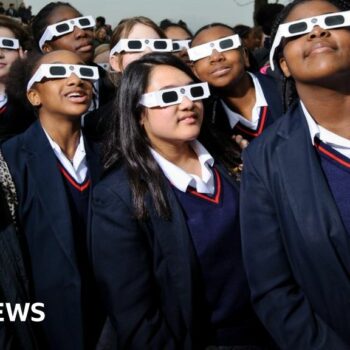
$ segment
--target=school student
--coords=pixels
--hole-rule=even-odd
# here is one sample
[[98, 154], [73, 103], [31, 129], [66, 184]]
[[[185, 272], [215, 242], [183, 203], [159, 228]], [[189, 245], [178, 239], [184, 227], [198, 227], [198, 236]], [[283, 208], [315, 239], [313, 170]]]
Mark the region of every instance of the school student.
[[99, 79], [94, 85], [94, 98], [90, 110], [95, 109], [105, 104], [113, 98], [113, 89], [110, 88], [106, 71], [93, 62], [94, 55], [93, 36], [93, 31], [95, 24], [95, 20], [91, 15], [85, 16], [82, 14], [68, 2], [57, 1], [49, 3], [42, 8], [33, 19], [32, 27], [33, 37], [38, 50], [44, 53], [47, 53], [56, 50], [68, 50], [77, 54], [85, 64], [96, 66], [99, 70]]
[[15, 61], [10, 74], [11, 81], [18, 84], [18, 88], [36, 111], [38, 118], [25, 132], [6, 141], [2, 146], [2, 151], [17, 190], [18, 204], [18, 224], [25, 237], [26, 244], [28, 248], [34, 292], [34, 301], [44, 303], [45, 320], [38, 325], [42, 331], [41, 345], [43, 349], [72, 350], [94, 349], [99, 335], [103, 315], [100, 316], [100, 308], [88, 262], [87, 243], [87, 223], [89, 215], [91, 189], [98, 179], [100, 170], [98, 150], [81, 132], [80, 119], [89, 107], [92, 97], [93, 82], [99, 78], [97, 68], [85, 65], [77, 54], [64, 50], [57, 50], [46, 55], [32, 54], [24, 61]]
[[28, 32], [23, 28], [19, 22], [7, 16], [0, 15], [0, 143], [17, 134], [22, 132], [35, 120], [35, 116], [17, 94], [17, 90], [11, 91], [11, 81], [8, 85], [8, 76], [12, 63], [19, 58], [24, 58], [26, 52], [31, 49], [32, 45]]
[[[166, 38], [162, 30], [149, 18], [142, 16], [134, 16], [136, 17], [125, 18], [121, 20], [113, 31], [110, 42], [110, 54], [109, 58], [110, 70], [109, 75], [110, 79], [113, 83], [114, 89], [114, 94], [116, 94], [120, 78], [128, 64], [140, 58], [144, 55], [151, 52], [169, 52], [173, 49], [171, 40]], [[96, 110], [89, 113], [85, 119], [84, 128], [88, 134], [98, 141], [100, 141], [107, 137], [105, 134], [109, 132], [109, 125], [113, 109], [114, 99], [111, 99], [107, 104]]]
[[151, 53], [128, 65], [121, 78], [117, 98], [117, 111], [113, 116], [115, 124], [106, 145], [105, 164], [108, 171], [94, 190], [91, 241], [92, 263], [106, 309], [117, 335], [117, 349], [201, 349], [207, 346], [244, 346], [260, 349], [270, 341], [251, 309], [250, 298], [242, 262], [238, 213], [238, 191], [233, 170], [240, 161], [238, 146], [230, 142], [227, 146], [213, 138], [204, 129], [200, 135], [203, 116], [202, 100], [209, 96], [208, 84], [199, 82], [187, 65], [171, 54]]
[[282, 71], [287, 80], [295, 84], [297, 96], [286, 115], [281, 118], [260, 137], [252, 142], [243, 155], [244, 166], [241, 193], [241, 221], [244, 258], [255, 309], [261, 320], [282, 349], [350, 349], [350, 220], [349, 180], [350, 156], [350, 91], [349, 87], [350, 69], [350, 5], [348, 1], [334, 0], [313, 1], [297, 0], [290, 3], [281, 14], [272, 35], [271, 67]]
[[213, 23], [199, 29], [192, 39], [191, 46], [188, 52], [195, 74], [203, 81], [207, 81], [213, 95], [206, 105], [206, 118], [211, 122], [212, 126], [229, 138], [239, 135], [245, 140], [250, 141], [259, 135], [283, 113], [281, 96], [275, 82], [272, 78], [248, 71], [249, 62], [246, 50], [242, 47], [239, 35], [234, 33], [231, 27], [220, 23]]

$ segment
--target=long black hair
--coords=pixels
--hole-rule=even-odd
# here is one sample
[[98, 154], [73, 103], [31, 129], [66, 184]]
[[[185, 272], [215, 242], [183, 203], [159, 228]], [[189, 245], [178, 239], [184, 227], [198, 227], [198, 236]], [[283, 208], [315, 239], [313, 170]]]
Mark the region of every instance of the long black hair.
[[[122, 75], [118, 92], [115, 101], [114, 112], [111, 118], [109, 128], [110, 132], [104, 147], [104, 162], [106, 170], [112, 167], [119, 161], [123, 160], [127, 167], [136, 217], [140, 219], [146, 219], [148, 214], [145, 205], [145, 196], [147, 192], [152, 197], [157, 214], [169, 220], [171, 214], [164, 189], [164, 177], [160, 168], [151, 153], [149, 148], [151, 144], [140, 122], [145, 107], [139, 104], [139, 100], [149, 84], [149, 78], [154, 67], [161, 65], [168, 65], [183, 71], [195, 82], [200, 82], [190, 68], [178, 58], [173, 55], [164, 53], [150, 53], [140, 59], [129, 64]], [[237, 167], [240, 162], [240, 152], [237, 144], [223, 140], [219, 140], [213, 136], [206, 124], [203, 124], [199, 138], [198, 138], [213, 156], [224, 164], [229, 171]]]
[[[283, 99], [284, 109], [287, 109], [298, 100], [298, 96], [296, 88], [294, 79], [291, 77], [283, 77]], [[309, 2], [311, 0], [295, 0], [287, 5], [280, 13], [273, 25], [271, 32], [271, 42], [273, 42], [276, 36], [278, 29], [279, 25], [284, 23], [286, 19], [292, 10], [298, 5], [305, 2]], [[350, 10], [350, 4], [349, 0], [324, 0], [330, 3], [337, 7], [341, 11], [345, 11]], [[279, 62], [283, 49], [281, 44], [276, 50], [273, 58], [275, 66], [280, 70]]]

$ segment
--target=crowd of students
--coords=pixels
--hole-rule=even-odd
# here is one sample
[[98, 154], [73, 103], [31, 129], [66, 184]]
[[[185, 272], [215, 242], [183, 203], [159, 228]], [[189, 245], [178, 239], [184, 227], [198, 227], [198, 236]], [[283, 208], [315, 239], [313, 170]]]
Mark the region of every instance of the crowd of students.
[[[33, 19], [30, 30], [9, 17], [0, 16], [0, 303], [21, 304], [43, 302], [45, 315], [43, 322], [34, 322], [29, 318], [12, 321], [5, 315], [0, 324], [0, 349], [17, 350], [149, 349], [209, 350], [350, 349], [350, 279], [350, 112], [350, 3], [344, 0], [294, 0], [281, 10], [268, 32], [264, 47], [249, 51], [248, 44], [254, 33], [248, 27], [214, 22], [206, 25], [193, 34], [183, 22], [162, 21], [159, 25], [144, 16], [125, 18], [110, 32], [103, 22], [97, 25], [93, 16], [83, 14], [67, 2], [52, 2], [44, 6]], [[98, 64], [94, 61], [99, 44], [106, 45]], [[261, 60], [261, 48], [270, 61]]]

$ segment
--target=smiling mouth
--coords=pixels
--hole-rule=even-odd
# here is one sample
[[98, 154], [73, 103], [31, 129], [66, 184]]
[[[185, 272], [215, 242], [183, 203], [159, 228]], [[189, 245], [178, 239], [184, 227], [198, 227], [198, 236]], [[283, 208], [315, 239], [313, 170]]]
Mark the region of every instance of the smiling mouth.
[[334, 50], [330, 45], [326, 45], [321, 43], [319, 44], [314, 45], [310, 48], [311, 49], [307, 51], [306, 56], [308, 56], [322, 53], [333, 52]]
[[80, 92], [72, 92], [68, 94], [67, 93], [66, 98], [70, 101], [76, 103], [86, 103], [88, 100], [88, 95], [86, 93]]
[[92, 43], [87, 43], [85, 44], [84, 44], [78, 47], [77, 50], [77, 51], [82, 52], [88, 52], [92, 50], [93, 48], [93, 47]]
[[211, 75], [216, 77], [220, 77], [225, 75], [230, 71], [230, 67], [222, 67], [218, 68], [213, 71], [212, 71]]

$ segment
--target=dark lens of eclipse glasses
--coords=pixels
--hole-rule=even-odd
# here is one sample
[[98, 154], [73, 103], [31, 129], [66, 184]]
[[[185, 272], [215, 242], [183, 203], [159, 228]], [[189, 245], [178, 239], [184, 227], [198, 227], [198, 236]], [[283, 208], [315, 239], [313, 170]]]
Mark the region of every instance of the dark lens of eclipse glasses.
[[64, 76], [66, 73], [66, 68], [62, 66], [54, 66], [49, 68], [49, 71], [52, 76]]
[[62, 33], [68, 31], [69, 31], [70, 28], [68, 24], [66, 23], [62, 23], [64, 24], [60, 24], [56, 26], [56, 30], [58, 33]]
[[178, 100], [178, 96], [177, 92], [173, 91], [167, 91], [169, 92], [164, 92], [162, 95], [163, 102], [165, 103], [169, 103], [176, 102]]

